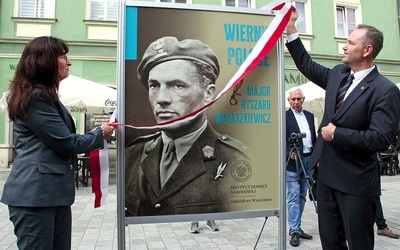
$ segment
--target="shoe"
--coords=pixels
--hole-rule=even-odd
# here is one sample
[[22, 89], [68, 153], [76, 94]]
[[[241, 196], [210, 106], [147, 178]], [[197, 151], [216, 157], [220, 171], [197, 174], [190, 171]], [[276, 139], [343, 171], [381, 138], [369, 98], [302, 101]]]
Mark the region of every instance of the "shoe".
[[300, 244], [300, 238], [299, 240], [300, 235], [297, 233], [293, 233], [290, 240], [290, 245], [294, 247], [298, 247]]
[[219, 229], [214, 220], [208, 220], [207, 223], [207, 227], [213, 231], [219, 231]]
[[196, 221], [195, 221], [191, 223], [191, 233], [195, 233], [195, 234], [199, 233], [200, 229], [199, 227], [199, 223]]
[[[310, 240], [311, 239], [314, 237], [306, 233], [301, 229], [300, 228], [301, 232], [299, 234], [299, 238], [306, 239]], [[289, 233], [289, 236], [292, 236], [292, 233]]]
[[300, 238], [309, 240], [313, 238], [314, 237], [306, 233], [301, 229], [300, 228], [301, 232], [299, 235]]
[[378, 235], [385, 236], [392, 238], [399, 238], [400, 236], [400, 234], [395, 233], [387, 227], [383, 228], [385, 229], [378, 229], [377, 232]]

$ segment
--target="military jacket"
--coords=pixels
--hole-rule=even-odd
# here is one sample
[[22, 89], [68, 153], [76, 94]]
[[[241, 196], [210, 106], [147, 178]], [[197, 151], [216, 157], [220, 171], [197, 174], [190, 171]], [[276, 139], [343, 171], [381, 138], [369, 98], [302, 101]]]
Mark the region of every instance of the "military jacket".
[[138, 138], [127, 147], [125, 153], [126, 159], [125, 194], [126, 216], [141, 216], [162, 215], [204, 213], [229, 212], [230, 188], [233, 181], [231, 171], [232, 165], [240, 161], [250, 161], [249, 149], [245, 144], [228, 136], [219, 134], [208, 124], [206, 129], [194, 143], [187, 153], [181, 160], [172, 175], [161, 189], [159, 169], [162, 147], [161, 133]]

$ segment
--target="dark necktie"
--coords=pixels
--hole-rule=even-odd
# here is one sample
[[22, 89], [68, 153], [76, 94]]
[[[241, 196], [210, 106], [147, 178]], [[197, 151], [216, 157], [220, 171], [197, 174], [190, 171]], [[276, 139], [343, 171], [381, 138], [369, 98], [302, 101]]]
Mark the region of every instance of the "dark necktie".
[[338, 109], [342, 104], [347, 91], [352, 83], [352, 82], [354, 78], [354, 74], [350, 74], [345, 83], [344, 81], [340, 86], [337, 95], [336, 109]]
[[171, 140], [167, 146], [163, 154], [162, 155], [160, 165], [160, 179], [161, 187], [163, 187], [177, 166], [178, 164], [176, 156], [175, 148], [175, 144], [174, 140]]

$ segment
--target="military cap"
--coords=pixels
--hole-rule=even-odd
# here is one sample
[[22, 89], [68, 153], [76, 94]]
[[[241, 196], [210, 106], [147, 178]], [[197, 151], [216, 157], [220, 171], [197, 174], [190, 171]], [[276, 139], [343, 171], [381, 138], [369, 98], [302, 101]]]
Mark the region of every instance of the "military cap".
[[218, 59], [212, 49], [207, 45], [198, 40], [190, 39], [180, 41], [175, 37], [167, 36], [158, 39], [149, 45], [145, 52], [137, 70], [139, 81], [147, 87], [148, 77], [150, 70], [159, 64], [167, 61], [176, 60], [185, 60], [201, 62], [211, 67], [217, 77], [218, 77], [220, 69]]

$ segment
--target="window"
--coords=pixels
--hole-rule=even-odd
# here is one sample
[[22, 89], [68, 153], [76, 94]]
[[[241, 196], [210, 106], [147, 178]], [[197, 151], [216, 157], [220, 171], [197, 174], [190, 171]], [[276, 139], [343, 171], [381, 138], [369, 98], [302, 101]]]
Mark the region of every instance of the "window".
[[112, 21], [117, 21], [118, 13], [118, 0], [91, 0], [90, 3], [90, 18], [91, 20]]
[[238, 7], [250, 8], [250, 5], [249, 0], [225, 0], [225, 6]]
[[53, 1], [55, 0], [20, 0], [19, 5], [19, 17], [30, 18], [53, 18]]
[[298, 14], [298, 18], [296, 22], [297, 31], [300, 33], [307, 33], [306, 24], [306, 10], [305, 3], [303, 2], [295, 2], [295, 6], [297, 10]]
[[312, 34], [312, 9], [311, 11], [312, 0], [297, 0], [292, 2], [293, 6], [297, 9], [298, 15], [297, 22], [296, 20], [296, 25], [298, 33], [303, 34]]
[[356, 28], [356, 11], [354, 8], [350, 8], [341, 6], [337, 6], [336, 9], [337, 29], [337, 33], [338, 37], [348, 37], [352, 31]]

